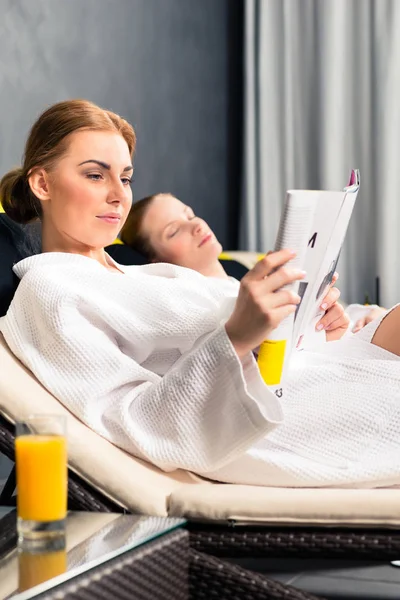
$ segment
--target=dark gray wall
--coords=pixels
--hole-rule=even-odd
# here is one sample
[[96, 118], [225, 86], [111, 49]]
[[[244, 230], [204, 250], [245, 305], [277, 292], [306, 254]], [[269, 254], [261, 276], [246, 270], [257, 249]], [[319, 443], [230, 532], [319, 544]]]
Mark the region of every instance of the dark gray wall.
[[133, 190], [135, 198], [160, 191], [170, 191], [194, 207], [199, 214], [208, 220], [224, 246], [233, 245], [228, 224], [236, 187], [236, 166], [233, 174], [229, 174], [229, 165], [237, 159], [229, 153], [228, 120], [232, 115], [229, 84], [233, 71], [229, 64], [233, 54], [229, 53], [228, 32], [232, 9], [237, 0], [0, 0], [0, 174], [19, 163], [26, 134], [34, 119], [46, 106], [63, 99], [77, 97], [87, 98], [128, 118], [136, 128], [138, 140]]

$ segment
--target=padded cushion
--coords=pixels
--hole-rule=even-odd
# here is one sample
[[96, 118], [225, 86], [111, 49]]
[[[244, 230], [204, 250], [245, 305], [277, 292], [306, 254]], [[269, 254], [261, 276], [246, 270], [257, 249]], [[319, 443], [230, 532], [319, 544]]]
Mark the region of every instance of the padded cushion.
[[245, 266], [248, 270], [252, 268], [259, 260], [266, 255], [255, 252], [249, 251], [223, 251], [219, 257], [219, 259], [223, 262], [224, 266], [229, 261], [235, 261]]
[[262, 523], [272, 525], [297, 525], [302, 526], [323, 525], [387, 527], [398, 527], [400, 523], [400, 489], [330, 489], [272, 488], [242, 485], [218, 484], [210, 486], [201, 484], [193, 487], [183, 486], [173, 491], [169, 503], [169, 516], [184, 516], [189, 519], [222, 521], [233, 520], [242, 523], [255, 524]]

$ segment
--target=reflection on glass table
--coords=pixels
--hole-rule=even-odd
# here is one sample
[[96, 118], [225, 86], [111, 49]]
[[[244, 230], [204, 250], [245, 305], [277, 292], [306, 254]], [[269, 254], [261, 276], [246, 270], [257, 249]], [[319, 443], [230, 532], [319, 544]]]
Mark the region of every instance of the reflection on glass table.
[[[171, 531], [184, 524], [184, 520], [168, 518], [125, 515], [105, 513], [68, 512], [65, 538], [58, 541], [56, 546], [32, 550], [26, 549], [15, 542], [14, 546], [6, 552], [0, 547], [0, 600], [23, 600], [34, 597], [38, 594], [56, 585], [104, 563], [126, 552], [142, 545]], [[0, 511], [0, 533], [5, 526], [15, 528], [15, 513], [10, 513], [4, 516]]]

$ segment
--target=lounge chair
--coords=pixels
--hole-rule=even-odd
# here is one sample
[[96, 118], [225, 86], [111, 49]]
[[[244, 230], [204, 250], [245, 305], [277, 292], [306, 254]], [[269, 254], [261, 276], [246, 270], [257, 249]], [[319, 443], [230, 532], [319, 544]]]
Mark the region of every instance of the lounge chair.
[[[13, 460], [14, 456], [14, 422], [33, 413], [61, 413], [67, 415], [69, 454], [69, 509], [104, 512], [126, 512], [162, 516], [181, 516], [187, 518], [191, 544], [200, 562], [208, 555], [230, 560], [255, 559], [271, 556], [339, 556], [348, 558], [395, 559], [400, 556], [400, 489], [289, 489], [223, 484], [218, 484], [184, 471], [165, 473], [153, 466], [129, 455], [94, 433], [63, 407], [12, 354], [0, 335], [0, 451]], [[12, 502], [14, 482], [12, 473], [0, 500], [1, 503]]]

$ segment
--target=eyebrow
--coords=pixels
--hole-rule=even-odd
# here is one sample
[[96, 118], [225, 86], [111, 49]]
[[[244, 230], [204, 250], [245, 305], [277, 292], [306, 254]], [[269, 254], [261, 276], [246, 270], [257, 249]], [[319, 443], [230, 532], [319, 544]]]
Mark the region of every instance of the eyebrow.
[[[102, 161], [100, 161], [96, 159], [90, 159], [85, 161], [84, 161], [77, 166], [80, 166], [89, 163], [94, 163], [98, 165], [107, 170], [111, 170], [111, 165]], [[131, 165], [127, 165], [123, 170], [123, 172], [125, 172], [133, 170], [133, 166]]]

